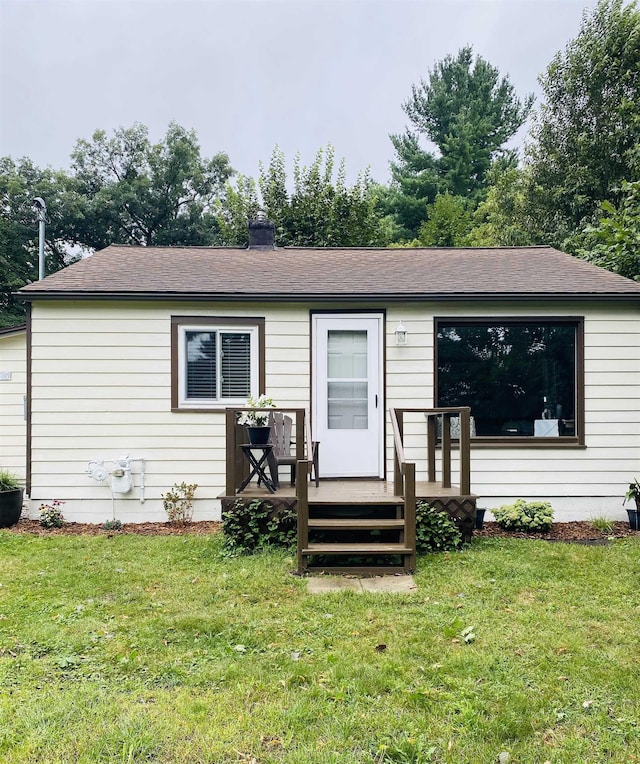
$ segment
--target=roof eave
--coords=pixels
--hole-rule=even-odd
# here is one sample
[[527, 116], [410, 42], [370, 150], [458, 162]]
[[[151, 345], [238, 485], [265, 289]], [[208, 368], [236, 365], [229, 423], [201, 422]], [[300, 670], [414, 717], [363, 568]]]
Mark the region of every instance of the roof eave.
[[18, 297], [28, 302], [35, 300], [49, 300], [53, 301], [70, 300], [178, 301], [194, 301], [198, 302], [215, 301], [248, 301], [271, 302], [332, 301], [365, 302], [388, 300], [446, 302], [456, 301], [481, 302], [500, 300], [535, 301], [543, 300], [556, 302], [569, 300], [592, 301], [640, 301], [640, 293], [616, 292], [607, 293], [593, 292], [547, 292], [531, 293], [515, 292], [467, 293], [463, 292], [435, 293], [375, 292], [356, 294], [329, 293], [325, 292], [273, 293], [236, 292], [232, 293], [200, 292], [155, 292], [143, 291], [139, 292], [47, 290], [39, 291], [31, 290], [13, 293]]

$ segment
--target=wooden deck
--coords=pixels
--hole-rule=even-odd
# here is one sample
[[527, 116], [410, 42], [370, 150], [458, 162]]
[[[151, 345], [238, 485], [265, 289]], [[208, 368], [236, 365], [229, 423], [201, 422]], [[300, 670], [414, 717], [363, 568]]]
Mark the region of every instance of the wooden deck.
[[[311, 484], [307, 487], [309, 504], [396, 504], [402, 501], [402, 497], [395, 495], [393, 482], [377, 480], [320, 480], [318, 487]], [[296, 498], [296, 488], [285, 481], [280, 486], [275, 493], [271, 493], [263, 486], [259, 487], [253, 482], [243, 491], [235, 496], [239, 498], [251, 499], [256, 498], [273, 499]], [[438, 482], [417, 481], [416, 486], [416, 498], [421, 499], [449, 499], [461, 496], [459, 487], [444, 487]], [[219, 498], [229, 498], [224, 492]], [[473, 494], [468, 495], [476, 499]]]

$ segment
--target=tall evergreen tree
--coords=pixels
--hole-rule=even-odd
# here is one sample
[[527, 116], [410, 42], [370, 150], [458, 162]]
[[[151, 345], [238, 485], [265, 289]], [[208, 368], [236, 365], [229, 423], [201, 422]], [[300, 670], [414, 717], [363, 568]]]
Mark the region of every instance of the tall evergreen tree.
[[[493, 163], [501, 159], [505, 165], [515, 164], [515, 152], [504, 147], [506, 143], [524, 123], [532, 108], [533, 96], [529, 95], [522, 101], [517, 97], [508, 76], [501, 77], [498, 70], [480, 56], [473, 57], [472, 47], [464, 47], [455, 57], [449, 56], [436, 64], [427, 79], [412, 87], [412, 95], [402, 106], [412, 125], [403, 134], [390, 136], [398, 159], [391, 165], [394, 194], [387, 204], [409, 238], [415, 236], [426, 215], [426, 206], [434, 201], [439, 192], [463, 197], [475, 203], [482, 199], [487, 183], [487, 174]], [[435, 147], [435, 151], [421, 147], [420, 138], [425, 138]]]

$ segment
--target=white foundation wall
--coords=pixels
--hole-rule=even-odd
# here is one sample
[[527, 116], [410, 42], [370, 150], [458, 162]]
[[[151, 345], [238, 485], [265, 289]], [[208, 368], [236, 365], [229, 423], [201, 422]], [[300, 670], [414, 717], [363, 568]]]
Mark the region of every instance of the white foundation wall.
[[[640, 473], [640, 314], [637, 307], [629, 305], [576, 303], [564, 306], [560, 303], [479, 303], [475, 306], [447, 304], [390, 308], [387, 315], [387, 407], [434, 406], [434, 317], [512, 317], [559, 316], [584, 317], [585, 447], [531, 448], [523, 447], [471, 448], [471, 491], [478, 495], [478, 506], [490, 508], [522, 498], [547, 500], [553, 504], [556, 520], [566, 521], [606, 516], [613, 519], [626, 519], [622, 498], [631, 479]], [[417, 480], [426, 480], [424, 417], [413, 417], [405, 427], [405, 445], [409, 459], [417, 461]], [[408, 346], [395, 346], [393, 332], [400, 319], [408, 331]], [[393, 476], [393, 441], [389, 424], [387, 430], [387, 475]], [[452, 459], [453, 483], [457, 483], [458, 463], [455, 451]]]
[[5, 469], [17, 475], [23, 482], [26, 474], [26, 433], [25, 410], [26, 380], [26, 330], [14, 333], [0, 335], [0, 392], [0, 468]]
[[[123, 522], [166, 521], [161, 496], [177, 482], [197, 483], [194, 519], [219, 519], [220, 513], [219, 495], [225, 490], [225, 410], [205, 412], [171, 412], [171, 316], [266, 317], [266, 390], [280, 406], [309, 407], [309, 309], [293, 306], [219, 305], [200, 303], [67, 302], [35, 303], [32, 310], [32, 462], [31, 515], [37, 517], [39, 504], [56, 499], [64, 501], [63, 514], [69, 521], [102, 523], [114, 515]], [[85, 473], [91, 459], [117, 460], [124, 454], [135, 460], [144, 459], [144, 503], [140, 502], [141, 462], [133, 462], [134, 489], [126, 495], [117, 495], [114, 504], [108, 482], [99, 484]]]

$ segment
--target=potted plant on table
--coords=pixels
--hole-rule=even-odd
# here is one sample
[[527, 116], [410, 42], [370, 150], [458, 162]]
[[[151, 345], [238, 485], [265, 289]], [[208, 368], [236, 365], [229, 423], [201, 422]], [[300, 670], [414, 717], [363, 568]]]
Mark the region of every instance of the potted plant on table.
[[238, 423], [247, 427], [247, 432], [250, 443], [254, 445], [264, 445], [268, 443], [270, 434], [269, 415], [269, 411], [258, 411], [255, 409], [264, 409], [275, 408], [275, 404], [272, 399], [264, 394], [255, 399], [251, 396], [248, 397], [245, 406], [254, 410], [242, 412], [238, 420]]
[[12, 473], [6, 470], [0, 470], [0, 528], [9, 527], [16, 524], [19, 521], [22, 510], [23, 498], [23, 490], [17, 477]]
[[640, 484], [636, 478], [630, 483], [624, 499], [623, 506], [628, 501], [634, 500], [636, 509], [627, 509], [627, 510], [629, 520], [630, 530], [639, 530], [638, 519], [638, 514], [640, 514]]

